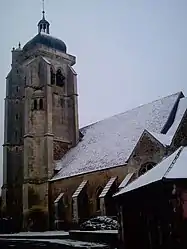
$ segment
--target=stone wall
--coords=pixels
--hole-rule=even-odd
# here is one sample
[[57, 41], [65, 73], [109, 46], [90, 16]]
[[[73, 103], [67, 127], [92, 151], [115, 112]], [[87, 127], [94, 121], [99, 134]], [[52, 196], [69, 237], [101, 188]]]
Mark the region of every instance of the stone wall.
[[156, 164], [161, 161], [164, 156], [166, 152], [166, 148], [147, 132], [144, 132], [136, 145], [129, 159], [128, 165], [129, 169], [129, 172], [136, 172], [136, 176], [138, 177], [138, 172], [141, 167], [142, 166], [146, 163], [154, 163]]
[[72, 196], [81, 183], [85, 180], [87, 180], [88, 181], [87, 186], [87, 193], [89, 201], [89, 213], [90, 217], [93, 216], [100, 214], [100, 213], [97, 209], [97, 196], [98, 188], [100, 187], [103, 189], [111, 177], [117, 176], [118, 177], [117, 181], [119, 185], [128, 172], [128, 167], [126, 166], [120, 166], [111, 169], [103, 170], [95, 172], [88, 174], [81, 175], [65, 179], [59, 180], [54, 182], [50, 182], [50, 186], [49, 186], [51, 194], [50, 205], [52, 205], [54, 211], [54, 207], [53, 204], [55, 200], [59, 195], [59, 194], [63, 192], [64, 193], [65, 207], [65, 216], [67, 220], [67, 222], [71, 223], [72, 221]]
[[87, 193], [89, 201], [89, 213], [90, 217], [98, 215], [101, 213], [97, 208], [97, 193], [99, 188], [103, 189], [111, 177], [117, 177], [117, 184], [118, 186], [129, 172], [136, 172], [135, 177], [138, 177], [138, 172], [142, 165], [149, 162], [157, 163], [161, 161], [164, 156], [166, 152], [165, 147], [154, 138], [150, 134], [145, 132], [141, 137], [134, 149], [128, 161], [127, 165], [119, 166], [114, 168], [102, 170], [87, 174], [72, 177], [65, 179], [55, 181], [50, 183], [50, 187], [49, 187], [51, 195], [50, 204], [53, 206], [54, 201], [60, 193], [64, 193], [65, 207], [65, 216], [68, 222], [72, 223], [72, 195], [83, 181], [86, 180], [88, 181], [87, 186]]

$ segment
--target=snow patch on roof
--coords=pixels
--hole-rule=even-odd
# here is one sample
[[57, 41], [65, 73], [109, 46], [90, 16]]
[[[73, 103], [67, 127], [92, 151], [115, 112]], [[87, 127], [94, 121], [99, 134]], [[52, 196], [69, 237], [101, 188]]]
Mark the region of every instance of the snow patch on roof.
[[169, 146], [171, 144], [173, 136], [169, 136], [168, 134], [164, 134], [153, 132], [148, 130], [149, 133], [158, 141], [163, 145], [165, 146]]
[[51, 63], [46, 57], [42, 57], [45, 62], [50, 65], [51, 65]]
[[52, 181], [69, 177], [85, 173], [88, 173], [113, 167], [125, 164], [129, 157], [133, 149], [140, 137], [143, 131], [146, 129], [153, 132], [160, 133], [167, 121], [174, 106], [181, 94], [181, 92], [168, 96], [150, 103], [111, 117], [88, 126], [81, 129], [81, 132], [84, 136], [77, 146], [68, 151], [60, 161], [56, 161], [56, 168], [62, 168], [52, 179]]
[[119, 188], [119, 190], [125, 187], [129, 182], [134, 174], [134, 172], [132, 173], [130, 173], [125, 176], [124, 180], [123, 180], [118, 188]]

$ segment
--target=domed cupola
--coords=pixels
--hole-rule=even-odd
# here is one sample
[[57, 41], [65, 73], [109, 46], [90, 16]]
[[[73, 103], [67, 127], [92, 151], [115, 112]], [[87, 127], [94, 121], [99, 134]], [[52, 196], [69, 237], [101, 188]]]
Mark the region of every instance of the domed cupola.
[[38, 33], [36, 36], [26, 43], [22, 50], [26, 51], [31, 50], [38, 45], [43, 45], [49, 48], [50, 48], [66, 53], [67, 49], [66, 44], [61, 40], [50, 35], [49, 36], [50, 31], [49, 29], [50, 23], [45, 19], [44, 2], [43, 0], [43, 9], [42, 13], [43, 15], [42, 19], [38, 22]]

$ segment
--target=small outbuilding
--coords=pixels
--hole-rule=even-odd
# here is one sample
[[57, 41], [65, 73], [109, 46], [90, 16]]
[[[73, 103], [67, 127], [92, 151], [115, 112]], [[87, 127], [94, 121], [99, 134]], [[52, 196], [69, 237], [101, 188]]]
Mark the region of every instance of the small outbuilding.
[[118, 192], [115, 196], [118, 205], [119, 213], [119, 237], [121, 248], [130, 249], [142, 248], [143, 249], [170, 248], [186, 248], [187, 225], [187, 147], [181, 147], [169, 156], [161, 161], [159, 164], [129, 184]]

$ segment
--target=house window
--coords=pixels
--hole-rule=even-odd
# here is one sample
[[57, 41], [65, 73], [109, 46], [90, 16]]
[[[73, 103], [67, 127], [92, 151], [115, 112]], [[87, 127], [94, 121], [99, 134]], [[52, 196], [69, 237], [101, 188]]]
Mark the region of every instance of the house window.
[[16, 113], [15, 119], [18, 120], [19, 119], [19, 115], [17, 114]]
[[64, 84], [64, 80], [65, 78], [62, 74], [60, 69], [58, 69], [56, 75], [56, 85], [59, 86], [63, 86]]
[[39, 109], [42, 110], [43, 108], [43, 99], [40, 99], [39, 102]]
[[19, 90], [19, 87], [17, 85], [16, 87], [16, 92], [20, 91]]
[[148, 162], [144, 164], [143, 164], [140, 169], [138, 173], [138, 176], [140, 176], [144, 174], [151, 169], [157, 164], [153, 162]]

